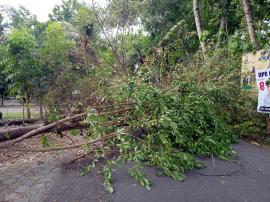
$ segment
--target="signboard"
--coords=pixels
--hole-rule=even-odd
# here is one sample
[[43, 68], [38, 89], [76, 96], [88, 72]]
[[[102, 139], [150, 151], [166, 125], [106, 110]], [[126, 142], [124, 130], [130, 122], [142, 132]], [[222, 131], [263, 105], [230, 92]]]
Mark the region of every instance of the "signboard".
[[255, 74], [256, 70], [263, 70], [270, 69], [270, 49], [267, 50], [260, 50], [255, 52], [257, 53], [250, 53], [244, 54], [242, 60], [241, 79], [241, 86], [242, 90], [246, 90], [251, 91], [257, 93], [256, 76]]
[[257, 111], [263, 113], [270, 113], [270, 69], [266, 69], [264, 70], [256, 70], [256, 78], [258, 90], [258, 106]]

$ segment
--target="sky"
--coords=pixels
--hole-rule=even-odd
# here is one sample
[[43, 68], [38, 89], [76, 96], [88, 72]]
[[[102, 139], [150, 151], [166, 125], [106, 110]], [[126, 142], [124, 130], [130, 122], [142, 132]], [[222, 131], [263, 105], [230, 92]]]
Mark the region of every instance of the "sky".
[[[21, 5], [27, 8], [32, 14], [36, 15], [38, 20], [42, 22], [48, 20], [48, 14], [51, 13], [51, 12], [55, 5], [60, 4], [61, 4], [62, 0], [0, 0], [0, 5], [9, 5], [13, 7], [18, 8], [19, 5]], [[106, 1], [107, 0], [94, 0], [97, 2], [101, 5], [104, 5]], [[90, 0], [88, 0], [90, 2], [92, 1]], [[86, 3], [87, 1], [87, 0], [85, 0]]]

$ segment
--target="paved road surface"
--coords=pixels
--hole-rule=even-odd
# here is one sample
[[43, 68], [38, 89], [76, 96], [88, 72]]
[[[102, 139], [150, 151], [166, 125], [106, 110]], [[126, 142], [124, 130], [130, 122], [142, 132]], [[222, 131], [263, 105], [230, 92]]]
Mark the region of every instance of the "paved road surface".
[[[26, 201], [60, 202], [103, 201], [128, 202], [230, 202], [270, 202], [270, 151], [258, 147], [242, 141], [232, 147], [240, 154], [239, 160], [227, 162], [215, 160], [215, 168], [211, 159], [206, 159], [202, 161], [209, 167], [188, 173], [185, 182], [178, 182], [168, 177], [156, 177], [156, 169], [152, 168], [146, 168], [146, 172], [153, 180], [153, 188], [149, 191], [139, 186], [127, 173], [125, 168], [114, 171], [114, 177], [115, 181], [114, 185], [115, 189], [115, 193], [111, 195], [103, 191], [101, 177], [95, 174], [90, 174], [80, 178], [78, 169], [72, 169], [60, 168], [59, 161], [32, 166], [25, 168], [8, 167], [0, 169], [0, 193], [2, 192], [2, 199], [0, 194], [0, 201]], [[16, 169], [23, 175], [19, 176], [6, 174], [4, 173], [16, 173]], [[26, 182], [31, 185], [24, 186]], [[218, 176], [224, 174], [229, 176]], [[31, 179], [33, 183], [30, 183]]]

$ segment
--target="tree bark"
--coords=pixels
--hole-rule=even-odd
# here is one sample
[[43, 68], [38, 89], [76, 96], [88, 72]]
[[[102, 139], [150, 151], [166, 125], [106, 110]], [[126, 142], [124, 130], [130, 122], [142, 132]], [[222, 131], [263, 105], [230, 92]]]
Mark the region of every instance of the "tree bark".
[[[29, 152], [45, 152], [58, 151], [62, 150], [73, 149], [81, 147], [85, 145], [93, 145], [102, 143], [113, 138], [117, 136], [119, 136], [123, 135], [123, 133], [113, 132], [111, 133], [106, 135], [100, 138], [87, 142], [74, 145], [64, 146], [59, 146], [48, 148], [29, 149], [23, 148], [15, 148], [17, 147], [10, 148], [6, 148], [6, 149], [14, 151]], [[126, 133], [127, 133], [131, 131], [132, 130], [128, 129], [123, 132]], [[103, 147], [103, 144], [102, 145]]]
[[219, 46], [224, 47], [225, 45], [227, 29], [227, 24], [226, 19], [224, 15], [221, 16], [219, 31], [218, 36], [218, 41], [217, 46]]
[[[0, 142], [2, 142], [15, 139], [20, 137], [32, 131], [36, 130], [41, 127], [40, 125], [36, 125], [34, 126], [22, 127], [11, 129], [5, 130], [0, 132]], [[53, 132], [59, 133], [67, 131], [74, 129], [85, 129], [89, 127], [91, 125], [89, 124], [78, 124], [72, 125], [59, 126], [57, 129], [54, 128], [43, 131], [37, 134], [42, 134], [46, 133]]]
[[0, 131], [0, 142], [6, 141], [8, 140], [15, 139], [27, 133], [40, 127], [39, 125], [35, 125], [35, 126], [22, 127], [10, 129], [4, 130], [5, 131]]
[[255, 50], [258, 50], [259, 48], [259, 47], [258, 43], [256, 39], [256, 35], [255, 31], [252, 17], [250, 8], [250, 4], [249, 0], [242, 0], [244, 11], [247, 23], [249, 34], [252, 45]]
[[40, 108], [40, 119], [43, 120], [44, 120], [43, 113], [43, 97], [44, 96], [40, 95], [40, 101], [39, 99], [40, 104], [39, 102]]
[[5, 105], [4, 104], [4, 93], [1, 93], [1, 106]]
[[[25, 134], [24, 134], [18, 138], [4, 142], [5, 143], [0, 143], [0, 149], [3, 148], [10, 146], [36, 135], [41, 134], [64, 124], [68, 122], [76, 121], [75, 123], [84, 118], [87, 116], [87, 113], [82, 113], [69, 117], [67, 117], [56, 122], [45, 125], [29, 132]], [[117, 111], [104, 112], [96, 115], [101, 116], [106, 116], [118, 114], [125, 112], [127, 112], [132, 110], [135, 108], [125, 108], [127, 109], [115, 110]]]
[[224, 16], [222, 16], [220, 22], [220, 32], [224, 31], [225, 33], [226, 25], [226, 21]]
[[[36, 130], [41, 127], [43, 126], [41, 125], [34, 125], [32, 126], [22, 127], [9, 129], [2, 131], [0, 131], [0, 142], [11, 140], [18, 138], [32, 131]], [[58, 133], [60, 133], [74, 129], [86, 129], [90, 127], [91, 125], [88, 123], [68, 123], [70, 124], [60, 125], [59, 126], [46, 130], [42, 131], [39, 133], [37, 133], [37, 135], [51, 132]], [[124, 120], [119, 120], [117, 121], [109, 121], [104, 123], [103, 125], [104, 127], [113, 126], [119, 126], [124, 124]], [[138, 135], [138, 130], [137, 133]]]
[[23, 120], [25, 120], [25, 102], [23, 100]]
[[11, 120], [6, 120], [4, 121], [3, 119], [3, 122], [0, 118], [0, 127], [6, 126], [17, 125], [21, 125], [25, 123], [27, 124], [31, 124], [35, 123], [39, 121], [39, 119], [28, 119], [24, 120], [26, 119]]
[[193, 0], [193, 9], [195, 20], [196, 27], [197, 31], [197, 36], [198, 34], [199, 39], [203, 54], [205, 60], [206, 58], [207, 60], [208, 55], [207, 57], [207, 46], [205, 42], [201, 40], [202, 34], [202, 29], [200, 15], [200, 10], [198, 0]]
[[28, 90], [27, 89], [25, 94], [26, 102], [26, 110], [27, 118], [30, 119], [31, 119], [30, 108], [30, 94]]
[[270, 118], [268, 118], [267, 121], [267, 134], [269, 138], [270, 136]]

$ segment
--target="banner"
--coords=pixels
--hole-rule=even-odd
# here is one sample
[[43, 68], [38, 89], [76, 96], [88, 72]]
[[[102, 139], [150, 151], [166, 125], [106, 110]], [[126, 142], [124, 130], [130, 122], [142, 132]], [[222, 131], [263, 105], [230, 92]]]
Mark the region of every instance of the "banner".
[[258, 91], [258, 106], [257, 111], [263, 113], [270, 113], [270, 69], [266, 69], [264, 70], [256, 70], [256, 79]]
[[241, 89], [251, 91], [256, 93], [257, 91], [256, 79], [255, 72], [257, 70], [264, 70], [269, 68], [270, 70], [270, 49], [266, 50], [260, 50], [255, 52], [257, 53], [250, 53], [244, 54], [242, 59], [241, 78]]

